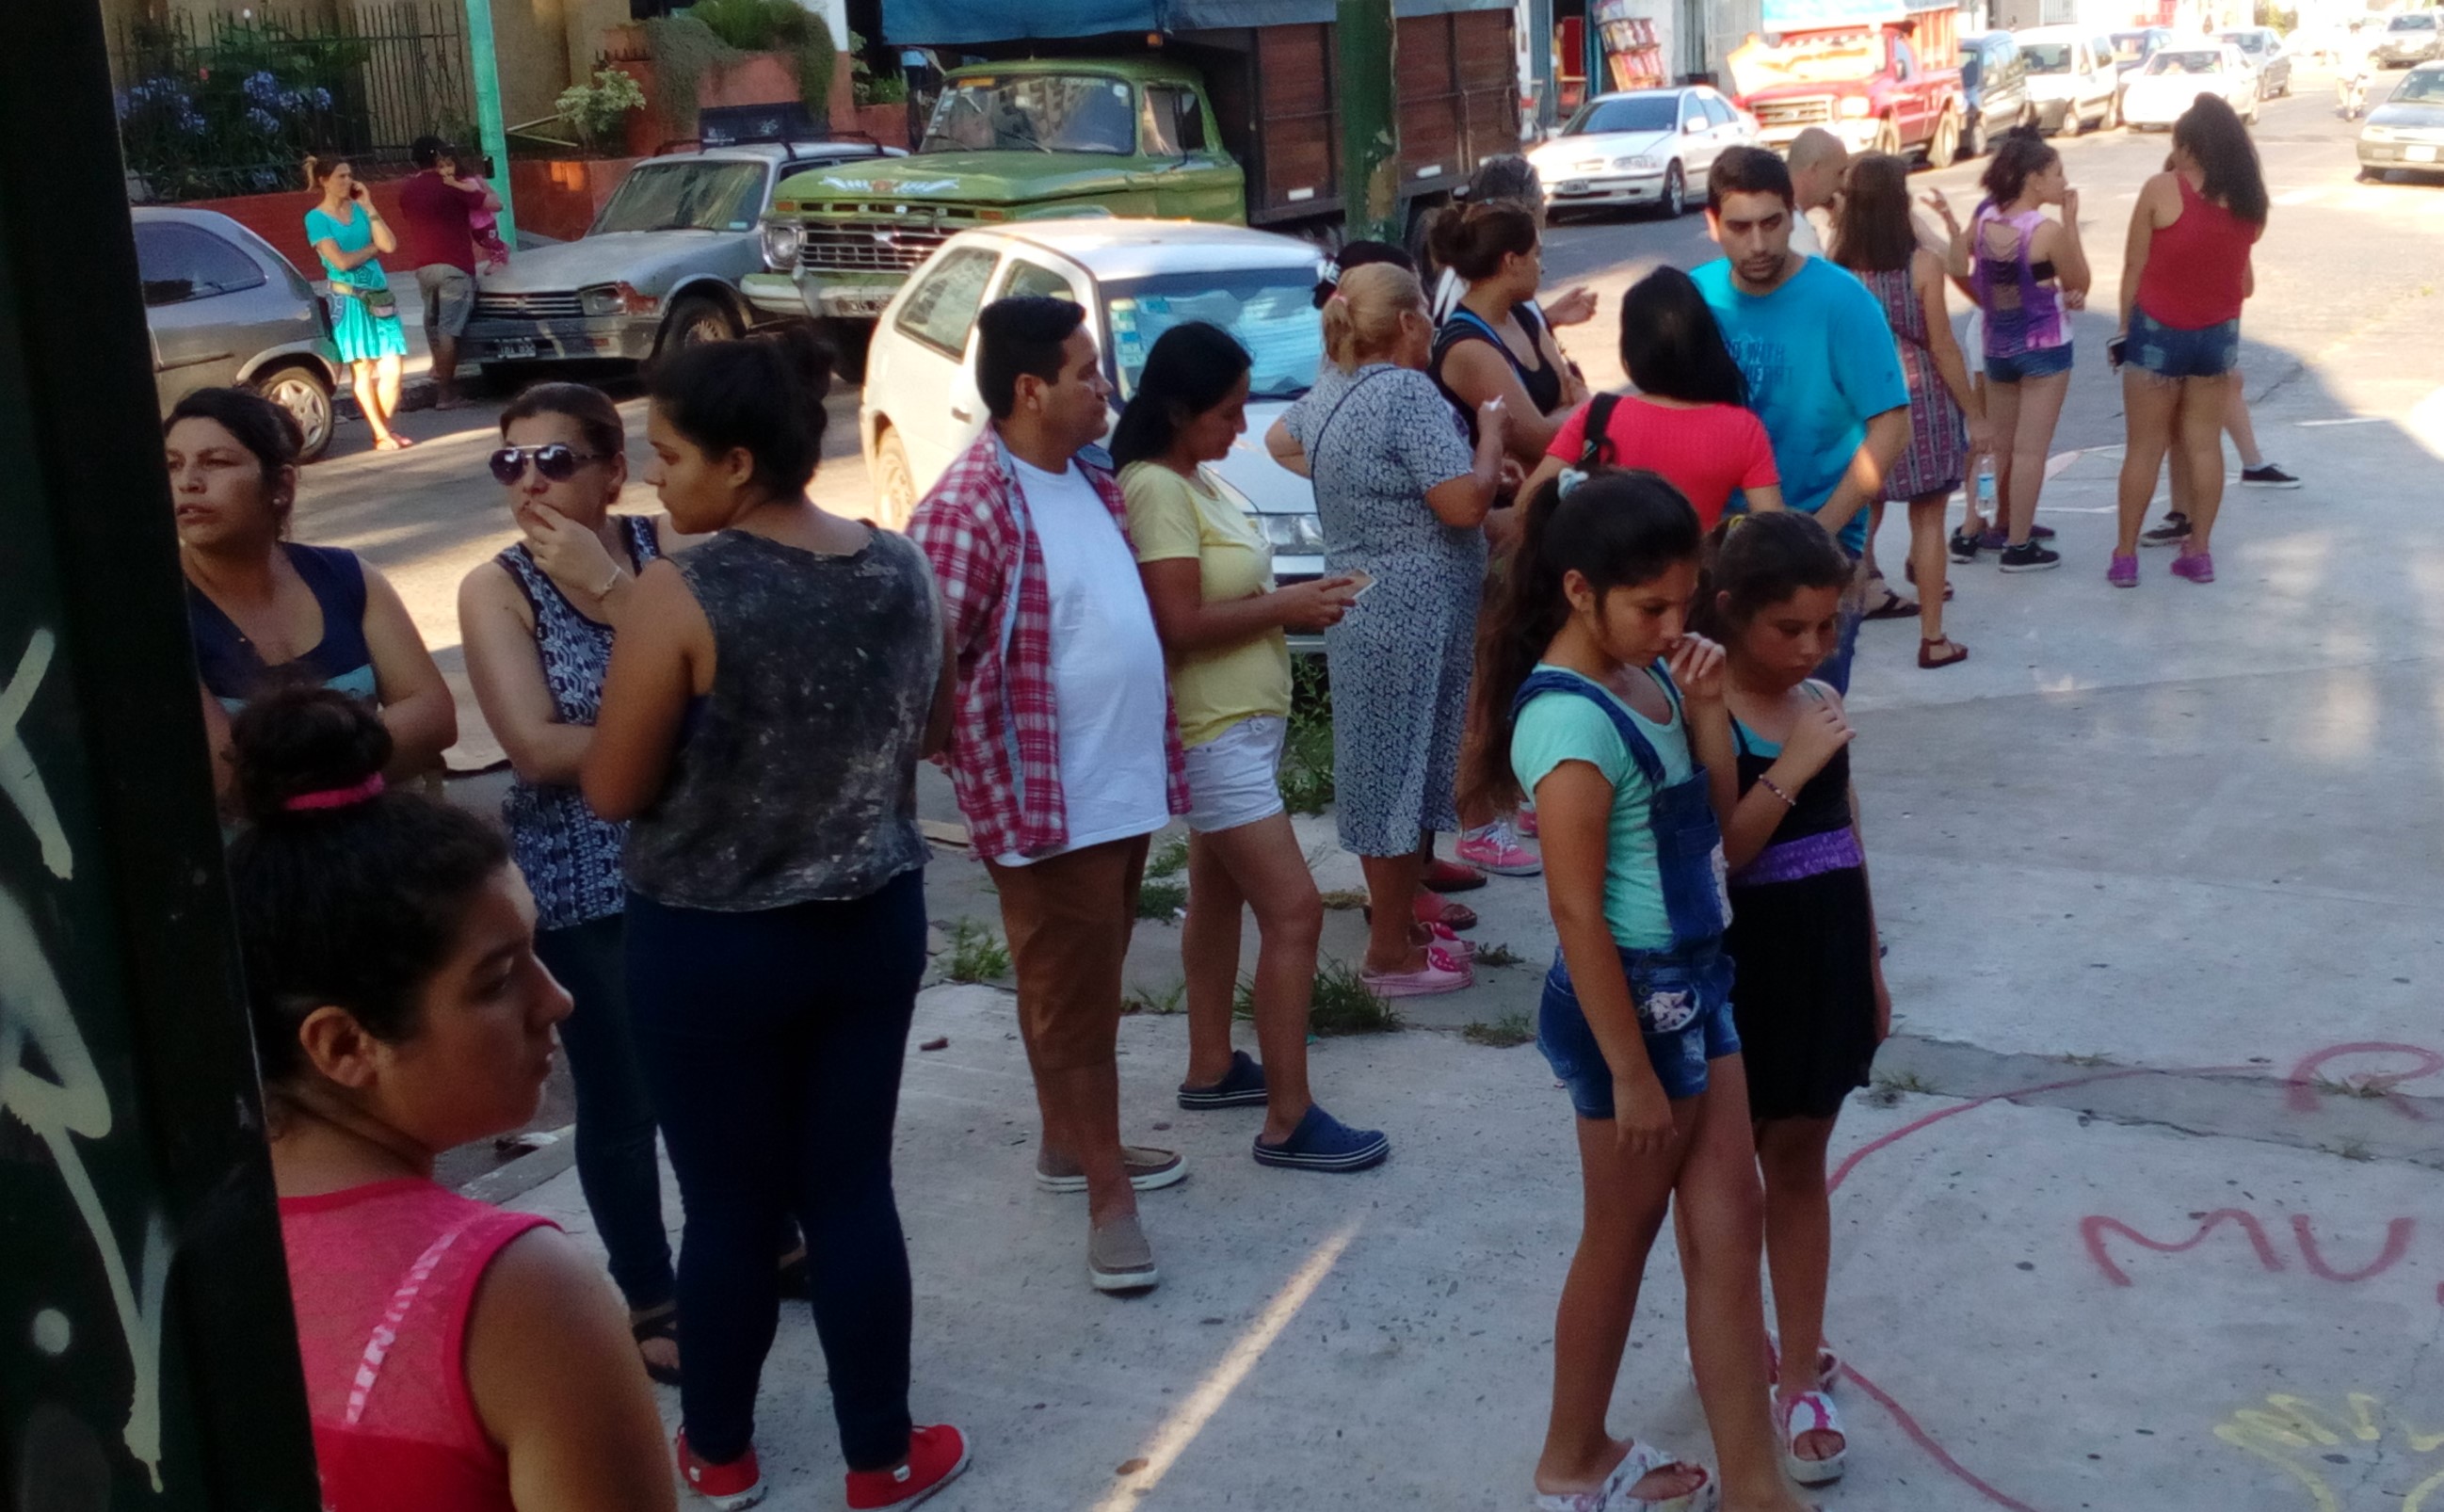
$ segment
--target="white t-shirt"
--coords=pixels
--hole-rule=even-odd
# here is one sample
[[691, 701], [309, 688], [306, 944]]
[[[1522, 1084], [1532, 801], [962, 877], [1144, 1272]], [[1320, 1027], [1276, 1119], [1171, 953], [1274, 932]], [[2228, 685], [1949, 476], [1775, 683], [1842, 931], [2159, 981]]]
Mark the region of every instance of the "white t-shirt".
[[1089, 846], [1151, 833], [1169, 823], [1165, 742], [1167, 689], [1164, 656], [1133, 552], [1101, 496], [1074, 462], [1060, 475], [1011, 458], [1046, 566], [1050, 605], [1052, 669], [1067, 838], [1064, 850], [1028, 857], [1005, 854], [996, 860], [1010, 866]]
[[1824, 254], [1821, 236], [1810, 212], [1795, 212], [1791, 217], [1790, 249], [1822, 259]]

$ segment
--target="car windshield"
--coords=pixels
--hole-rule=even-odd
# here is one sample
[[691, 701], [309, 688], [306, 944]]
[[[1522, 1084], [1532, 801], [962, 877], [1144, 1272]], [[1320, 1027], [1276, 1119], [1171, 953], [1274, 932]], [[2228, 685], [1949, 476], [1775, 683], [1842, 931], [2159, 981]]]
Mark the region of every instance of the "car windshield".
[[2147, 56], [2149, 40], [2146, 32], [2119, 32], [2110, 34], [2116, 59], [2125, 63], [2138, 61]]
[[1668, 132], [1676, 128], [1680, 104], [1676, 95], [1646, 95], [1623, 99], [1592, 101], [1583, 108], [1563, 130], [1563, 137], [1601, 133], [1639, 133]]
[[2400, 81], [2388, 99], [2389, 103], [2411, 101], [2433, 101], [2444, 103], [2444, 71], [2414, 70]]
[[2220, 71], [2223, 62], [2223, 54], [2217, 50], [2200, 49], [2184, 49], [2158, 53], [2149, 61], [2144, 71], [2151, 76], [2173, 75], [2210, 75]]
[[750, 231], [763, 209], [765, 168], [754, 162], [650, 162], [633, 169], [603, 209], [589, 233], [679, 230]]
[[2064, 74], [2069, 72], [2074, 48], [2072, 44], [2064, 42], [2030, 42], [2022, 44], [2021, 52], [2029, 72], [2039, 74]]
[[2429, 14], [2406, 14], [2394, 17], [2387, 28], [2393, 31], [2434, 30], [2436, 25], [2435, 18]]
[[2221, 40], [2231, 43], [2247, 52], [2257, 53], [2266, 51], [2267, 46], [2264, 34], [2255, 32], [2228, 32], [2221, 35]]
[[989, 150], [1129, 155], [1136, 151], [1137, 108], [1131, 84], [1103, 75], [1079, 74], [1001, 78], [971, 76], [954, 82], [938, 99], [918, 152], [925, 153]]
[[1227, 330], [1251, 356], [1250, 399], [1293, 399], [1311, 387], [1323, 354], [1321, 325], [1313, 304], [1314, 267], [1295, 265], [1228, 272], [1186, 272], [1107, 282], [1102, 286], [1104, 310], [1111, 336], [1111, 360], [1118, 402], [1132, 396], [1149, 351], [1163, 332], [1185, 322], [1203, 321]]

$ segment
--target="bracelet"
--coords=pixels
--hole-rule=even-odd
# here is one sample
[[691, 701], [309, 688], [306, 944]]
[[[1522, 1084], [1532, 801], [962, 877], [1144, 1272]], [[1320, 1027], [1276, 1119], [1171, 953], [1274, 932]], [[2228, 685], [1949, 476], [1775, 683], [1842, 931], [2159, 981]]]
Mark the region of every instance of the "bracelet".
[[618, 584], [620, 575], [620, 569], [615, 564], [612, 572], [602, 586], [595, 591], [593, 596], [599, 599], [603, 599]]
[[1766, 776], [1760, 774], [1756, 784], [1783, 802], [1787, 808], [1795, 809], [1795, 800], [1787, 792]]

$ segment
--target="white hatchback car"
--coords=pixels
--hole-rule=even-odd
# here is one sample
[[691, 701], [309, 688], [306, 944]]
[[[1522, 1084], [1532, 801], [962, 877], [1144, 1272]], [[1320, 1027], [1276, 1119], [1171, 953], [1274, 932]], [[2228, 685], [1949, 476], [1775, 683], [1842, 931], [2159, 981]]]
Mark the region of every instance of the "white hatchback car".
[[1014, 295], [1051, 295], [1081, 304], [1114, 388], [1115, 420], [1157, 337], [1175, 323], [1204, 320], [1231, 333], [1253, 358], [1246, 433], [1214, 469], [1274, 546], [1276, 580], [1287, 584], [1322, 574], [1324, 543], [1310, 484], [1273, 462], [1261, 440], [1274, 419], [1311, 386], [1322, 358], [1321, 323], [1312, 299], [1321, 269], [1313, 244], [1249, 229], [1180, 221], [1080, 218], [965, 230], [950, 238], [920, 266], [882, 310], [871, 342], [860, 409], [861, 441], [877, 499], [879, 524], [902, 528], [917, 501], [982, 432], [989, 416], [976, 390], [974, 320], [985, 303]]
[[2124, 123], [2133, 129], [2170, 128], [2201, 95], [2213, 94], [2224, 98], [2244, 121], [2254, 124], [2259, 117], [2259, 73], [2233, 44], [2215, 39], [2176, 40], [2161, 46], [2126, 81], [2121, 110]]

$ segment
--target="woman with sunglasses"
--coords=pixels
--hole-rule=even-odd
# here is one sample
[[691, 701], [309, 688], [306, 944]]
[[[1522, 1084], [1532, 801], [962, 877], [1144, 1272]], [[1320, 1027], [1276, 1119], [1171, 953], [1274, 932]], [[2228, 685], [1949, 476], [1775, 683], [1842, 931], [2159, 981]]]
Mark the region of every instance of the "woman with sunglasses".
[[560, 1030], [578, 1100], [575, 1143], [578, 1176], [649, 1375], [666, 1385], [679, 1382], [673, 1263], [662, 1220], [654, 1114], [629, 1030], [622, 953], [625, 892], [620, 857], [627, 827], [597, 818], [577, 787], [579, 766], [590, 745], [615, 632], [643, 565], [687, 543], [664, 517], [611, 512], [627, 480], [624, 426], [611, 399], [588, 385], [555, 381], [527, 388], [501, 415], [502, 446], [490, 459], [522, 538], [470, 572], [460, 586], [459, 614], [469, 676], [485, 717], [509, 760], [515, 780], [502, 808], [515, 857], [537, 903], [536, 954], [576, 1001]]

